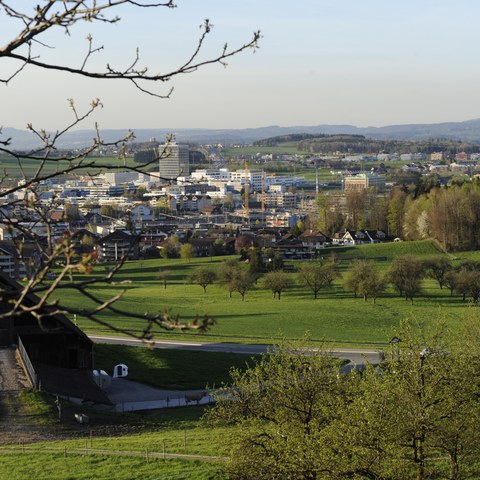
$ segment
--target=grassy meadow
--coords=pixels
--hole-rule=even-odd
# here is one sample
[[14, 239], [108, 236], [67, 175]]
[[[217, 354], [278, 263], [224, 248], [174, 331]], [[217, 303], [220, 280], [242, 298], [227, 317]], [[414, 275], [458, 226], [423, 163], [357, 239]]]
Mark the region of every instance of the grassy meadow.
[[[459, 296], [453, 296], [445, 289], [441, 290], [433, 280], [424, 280], [422, 294], [416, 297], [413, 306], [389, 287], [374, 305], [359, 298], [344, 290], [341, 279], [337, 280], [332, 289], [321, 291], [317, 300], [313, 300], [313, 294], [296, 280], [296, 275], [292, 273], [293, 286], [283, 294], [280, 301], [273, 299], [270, 291], [264, 289], [260, 280], [253, 290], [247, 293], [244, 302], [236, 292], [231, 299], [227, 290], [216, 284], [208, 286], [206, 294], [200, 286], [187, 283], [186, 279], [189, 273], [199, 265], [215, 269], [226, 257], [216, 257], [187, 260], [178, 259], [159, 259], [128, 262], [117, 277], [117, 281], [132, 280], [128, 285], [97, 285], [94, 292], [106, 299], [125, 289], [124, 297], [118, 302], [120, 307], [133, 312], [162, 312], [168, 310], [186, 320], [205, 313], [216, 319], [216, 324], [205, 334], [200, 337], [195, 333], [158, 332], [161, 338], [209, 341], [267, 342], [285, 337], [298, 338], [309, 330], [313, 341], [327, 340], [339, 345], [373, 345], [386, 343], [402, 319], [411, 318], [428, 323], [443, 319], [455, 329], [469, 309]], [[376, 261], [378, 268], [384, 271], [395, 256], [410, 253], [421, 258], [441, 253], [432, 242], [424, 241], [325, 249], [324, 258], [328, 260], [333, 254], [339, 262], [341, 272], [346, 271], [353, 258], [368, 258]], [[101, 317], [118, 327], [140, 333], [144, 322], [107, 313]], [[79, 317], [76, 322], [88, 332], [107, 333], [106, 328]], [[62, 292], [62, 301], [83, 308], [85, 300], [72, 293]], [[159, 278], [159, 270], [170, 271], [166, 290]], [[476, 253], [469, 253], [461, 256], [475, 258]]]
[[129, 379], [160, 388], [174, 390], [202, 389], [206, 386], [218, 386], [230, 380], [229, 372], [232, 367], [243, 369], [254, 360], [252, 355], [217, 352], [206, 352], [175, 349], [154, 349], [108, 344], [95, 344], [94, 348], [95, 368], [112, 372], [115, 365], [125, 362], [129, 367]]
[[310, 153], [299, 149], [298, 148], [298, 142], [284, 142], [274, 146], [249, 146], [233, 147], [225, 148], [222, 153], [226, 157], [235, 157], [241, 155], [254, 155], [258, 154], [262, 155], [275, 154], [284, 154], [289, 155], [302, 154], [306, 154]]
[[[0, 169], [7, 179], [30, 178], [35, 176], [40, 164], [39, 160], [21, 158], [21, 169], [16, 159], [10, 156], [2, 155], [0, 158]], [[89, 157], [84, 160], [84, 164], [94, 162], [99, 165], [106, 166], [133, 166], [138, 165], [133, 162], [133, 157], [128, 157], [124, 160], [116, 157]], [[49, 175], [62, 170], [68, 167], [68, 162], [62, 161], [55, 161], [53, 160], [46, 163], [42, 168], [42, 175]], [[95, 175], [102, 172], [98, 169], [87, 168], [76, 171], [80, 174], [87, 174]]]
[[[472, 308], [428, 278], [424, 281], [423, 292], [411, 305], [389, 288], [374, 305], [343, 290], [341, 278], [332, 289], [321, 292], [318, 299], [296, 281], [278, 302], [260, 283], [242, 299], [237, 293], [230, 299], [227, 290], [218, 285], [209, 285], [205, 295], [201, 286], [188, 284], [185, 277], [199, 265], [214, 269], [226, 258], [218, 257], [210, 259], [174, 260], [160, 259], [128, 262], [118, 276], [117, 281], [132, 280], [128, 285], [97, 285], [94, 293], [106, 298], [126, 289], [120, 307], [136, 312], [156, 312], [168, 309], [186, 319], [206, 312], [218, 321], [206, 334], [159, 332], [161, 338], [220, 341], [267, 342], [283, 337], [300, 337], [308, 329], [314, 341], [326, 339], [338, 345], [362, 346], [386, 344], [403, 318], [414, 318], [432, 324], [440, 319], [445, 320], [451, 328], [457, 327]], [[64, 404], [64, 414], [72, 418], [73, 412], [82, 411], [90, 415], [91, 423], [81, 427], [77, 438], [25, 445], [5, 445], [0, 448], [0, 479], [27, 478], [34, 472], [37, 479], [129, 479], [152, 478], [221, 479], [222, 461], [206, 458], [229, 455], [229, 442], [237, 435], [234, 427], [208, 425], [200, 420], [206, 408], [201, 406], [119, 414], [95, 411], [90, 408]], [[170, 389], [201, 388], [226, 381], [230, 366], [243, 367], [251, 356], [172, 350], [161, 350], [109, 345], [95, 345], [96, 365], [108, 371], [121, 360], [129, 365], [131, 379], [143, 382]], [[335, 257], [341, 271], [345, 273], [353, 259], [366, 258], [375, 261], [377, 268], [385, 272], [395, 256], [409, 253], [421, 258], [442, 254], [433, 242], [426, 241], [327, 249], [323, 251], [325, 261]], [[46, 412], [50, 422], [56, 422], [53, 400], [37, 398], [36, 393], [23, 400], [32, 404], [31, 413]], [[105, 314], [103, 318], [116, 326], [139, 332], [143, 325], [141, 321]], [[164, 446], [167, 454], [205, 455], [204, 460], [180, 458], [145, 458], [146, 449], [152, 454], [162, 453]], [[102, 421], [108, 424], [111, 415], [113, 423], [130, 426], [123, 435], [114, 436], [102, 428]], [[76, 318], [79, 326], [90, 332], [112, 333], [84, 318]], [[450, 257], [454, 263], [466, 259], [480, 259], [480, 252], [466, 252]], [[85, 306], [79, 297], [62, 291], [62, 300], [78, 307]], [[159, 270], [170, 271], [166, 290], [159, 278]], [[107, 266], [99, 266], [96, 275], [102, 274]], [[86, 443], [90, 454], [84, 455]], [[90, 446], [90, 429], [93, 440]]]
[[0, 480], [5, 480], [35, 478], [37, 480], [133, 480], [158, 479], [184, 479], [209, 480], [222, 478], [218, 472], [219, 467], [216, 463], [173, 459], [151, 459], [148, 464], [141, 455], [137, 457], [114, 455], [116, 456], [71, 454], [64, 458], [64, 451], [39, 453], [26, 451], [26, 453], [6, 454], [0, 456]]
[[[90, 416], [91, 421], [74, 439], [43, 442], [22, 445], [18, 444], [0, 446], [0, 480], [30, 478], [34, 472], [34, 479], [96, 479], [100, 480], [121, 479], [143, 479], [178, 478], [207, 480], [223, 478], [219, 472], [223, 461], [211, 457], [220, 457], [228, 454], [228, 441], [234, 434], [234, 429], [230, 427], [210, 427], [200, 420], [206, 407], [188, 407], [163, 410], [121, 414], [115, 414], [115, 421], [138, 429], [139, 433], [130, 433], [118, 436], [104, 436], [101, 430], [97, 430], [97, 415], [107, 415], [82, 406], [66, 407], [63, 414], [72, 416], [73, 412], [83, 411]], [[176, 458], [162, 458], [163, 448], [167, 454], [192, 455], [206, 457], [202, 459]], [[147, 448], [149, 453], [149, 462], [145, 461]], [[85, 456], [85, 445], [89, 448]]]

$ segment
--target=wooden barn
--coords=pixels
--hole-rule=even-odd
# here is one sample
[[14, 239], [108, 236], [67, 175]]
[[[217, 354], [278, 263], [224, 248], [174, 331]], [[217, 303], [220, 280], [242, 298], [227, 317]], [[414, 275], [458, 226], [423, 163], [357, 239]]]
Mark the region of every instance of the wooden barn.
[[[86, 334], [68, 319], [65, 315], [56, 313], [49, 314], [49, 307], [45, 307], [41, 313], [45, 315], [40, 322], [28, 311], [19, 316], [7, 317], [0, 319], [0, 346], [17, 346], [22, 356], [26, 353], [23, 363], [27, 370], [34, 370], [28, 372], [34, 385], [48, 392], [92, 402], [101, 403], [110, 403], [107, 397], [98, 387], [93, 380], [92, 376], [93, 364], [93, 343]], [[6, 313], [10, 308], [9, 301], [14, 298], [18, 298], [22, 290], [22, 286], [4, 274], [0, 272], [0, 313]], [[36, 305], [39, 299], [31, 293], [22, 302], [23, 306], [27, 308]]]

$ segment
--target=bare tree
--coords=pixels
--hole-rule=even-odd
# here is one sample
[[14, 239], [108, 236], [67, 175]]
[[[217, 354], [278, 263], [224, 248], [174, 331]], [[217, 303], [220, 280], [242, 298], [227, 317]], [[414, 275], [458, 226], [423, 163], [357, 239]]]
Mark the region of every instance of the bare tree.
[[[154, 325], [164, 329], [206, 329], [213, 321], [207, 316], [184, 323], [164, 312], [153, 314], [142, 314], [127, 312], [116, 307], [116, 302], [122, 297], [123, 291], [107, 300], [97, 297], [94, 287], [100, 283], [111, 285], [122, 284], [115, 279], [126, 259], [126, 255], [103, 275], [93, 277], [80, 275], [92, 273], [97, 259], [94, 252], [79, 255], [70, 231], [59, 237], [51, 214], [61, 205], [60, 199], [55, 197], [48, 202], [40, 201], [40, 187], [51, 179], [86, 171], [129, 170], [141, 173], [163, 156], [169, 155], [168, 144], [151, 162], [137, 166], [126, 166], [123, 161], [113, 165], [88, 157], [100, 147], [116, 147], [124, 157], [126, 143], [134, 138], [133, 131], [113, 142], [105, 142], [96, 123], [95, 136], [90, 144], [75, 153], [67, 153], [59, 148], [59, 141], [64, 135], [90, 118], [102, 104], [99, 99], [94, 99], [85, 111], [80, 111], [72, 98], [68, 103], [73, 116], [70, 123], [51, 133], [29, 124], [28, 128], [38, 141], [39, 147], [28, 153], [14, 151], [10, 138], [2, 138], [0, 128], [0, 154], [15, 159], [20, 179], [11, 178], [5, 172], [0, 178], [0, 222], [6, 226], [14, 239], [18, 257], [29, 266], [27, 280], [20, 289], [0, 292], [4, 305], [0, 318], [13, 318], [28, 312], [41, 321], [46, 312], [51, 315], [57, 312], [80, 315], [102, 325], [130, 334], [102, 320], [101, 312], [108, 311], [118, 316], [146, 319], [142, 338], [151, 338]], [[126, 5], [132, 8], [147, 9], [171, 8], [176, 7], [172, 0], [157, 1], [139, 0], [44, 0], [38, 4], [31, 4], [0, 0], [0, 15], [19, 30], [0, 49], [1, 65], [14, 66], [12, 72], [1, 75], [0, 83], [9, 84], [28, 67], [112, 82], [130, 82], [135, 89], [157, 98], [169, 98], [174, 88], [159, 93], [152, 88], [157, 84], [163, 84], [180, 75], [193, 72], [207, 65], [217, 64], [225, 66], [229, 58], [242, 52], [258, 47], [260, 32], [255, 32], [247, 42], [232, 48], [226, 43], [213, 57], [205, 58], [201, 54], [213, 26], [208, 19], [203, 22], [199, 38], [190, 55], [169, 71], [156, 73], [148, 66], [142, 66], [139, 50], [135, 50], [128, 63], [120, 67], [107, 63], [103, 69], [90, 68], [92, 57], [104, 49], [104, 45], [97, 45], [89, 34], [84, 54], [68, 63], [50, 55], [45, 60], [41, 53], [53, 50], [46, 37], [49, 32], [61, 31], [70, 36], [74, 35], [76, 26], [83, 21], [101, 25], [115, 24], [120, 21], [119, 8]], [[74, 308], [56, 300], [60, 292], [66, 289], [74, 290], [94, 307]], [[38, 256], [33, 260], [27, 260], [24, 251], [27, 244], [34, 245]], [[25, 167], [27, 162], [35, 165], [34, 173], [29, 173]], [[12, 211], [19, 209], [20, 220], [14, 218]], [[40, 225], [44, 231], [38, 233]]]

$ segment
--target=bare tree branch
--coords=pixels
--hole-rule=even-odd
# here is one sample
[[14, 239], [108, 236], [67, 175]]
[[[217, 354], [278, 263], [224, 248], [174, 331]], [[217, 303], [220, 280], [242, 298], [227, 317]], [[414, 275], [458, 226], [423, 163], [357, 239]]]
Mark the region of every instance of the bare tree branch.
[[[124, 170], [141, 173], [161, 159], [169, 156], [169, 138], [165, 147], [149, 162], [140, 166], [113, 165], [90, 158], [101, 147], [115, 147], [124, 150], [125, 145], [135, 137], [132, 131], [112, 142], [105, 142], [96, 123], [95, 136], [89, 145], [74, 153], [64, 153], [58, 146], [61, 138], [91, 117], [97, 109], [104, 107], [98, 98], [83, 112], [78, 109], [73, 99], [68, 99], [73, 116], [72, 121], [58, 131], [50, 132], [29, 124], [27, 128], [41, 145], [31, 152], [17, 152], [11, 148], [11, 138], [0, 140], [0, 153], [14, 159], [17, 165], [19, 175], [12, 179], [5, 170], [0, 179], [0, 223], [7, 228], [14, 241], [17, 257], [25, 263], [28, 275], [20, 288], [0, 288], [0, 296], [4, 307], [0, 314], [0, 319], [30, 314], [43, 326], [46, 318], [57, 313], [79, 315], [109, 329], [129, 335], [139, 336], [134, 332], [117, 327], [104, 319], [105, 313], [144, 320], [140, 339], [152, 340], [156, 328], [167, 330], [191, 330], [204, 331], [215, 322], [206, 314], [185, 322], [167, 310], [156, 314], [130, 312], [117, 306], [124, 293], [125, 281], [117, 281], [117, 276], [126, 261], [125, 255], [103, 275], [92, 275], [97, 264], [95, 253], [80, 254], [76, 251], [70, 232], [59, 238], [55, 231], [52, 213], [63, 204], [61, 199], [54, 195], [48, 202], [40, 199], [40, 188], [48, 181], [59, 177], [83, 172]], [[80, 22], [97, 22], [107, 24], [119, 23], [118, 7], [128, 5], [139, 8], [176, 8], [173, 0], [156, 1], [142, 0], [44, 0], [36, 6], [25, 7], [12, 0], [0, 0], [0, 13], [20, 25], [18, 33], [0, 48], [0, 58], [16, 61], [14, 72], [0, 79], [0, 83], [9, 84], [28, 66], [53, 71], [70, 73], [81, 77], [105, 80], [126, 80], [143, 93], [159, 98], [169, 98], [173, 91], [172, 86], [166, 94], [155, 93], [148, 86], [166, 82], [177, 76], [194, 72], [200, 68], [215, 64], [226, 65], [226, 60], [249, 49], [257, 49], [261, 32], [255, 32], [247, 42], [231, 49], [226, 43], [215, 56], [202, 58], [203, 49], [213, 26], [207, 18], [201, 26], [201, 34], [191, 54], [178, 67], [164, 73], [149, 73], [149, 68], [140, 66], [141, 58], [138, 48], [125, 68], [117, 68], [108, 63], [103, 70], [89, 69], [89, 62], [93, 55], [105, 50], [103, 45], [96, 46], [92, 35], [87, 36], [87, 48], [77, 66], [43, 60], [39, 54], [42, 48], [54, 49], [44, 38], [47, 32], [61, 30], [67, 35], [72, 35], [75, 25]], [[74, 291], [85, 300], [85, 307], [74, 308], [57, 299], [66, 290]], [[99, 285], [117, 286], [123, 290], [106, 299], [97, 296], [95, 288]], [[27, 244], [34, 245], [37, 253], [35, 258], [27, 258], [24, 252]], [[25, 218], [13, 218], [11, 210], [18, 207], [25, 214]], [[35, 171], [29, 175], [25, 165], [27, 161], [35, 163]], [[40, 235], [34, 230], [41, 226], [46, 230]], [[57, 170], [53, 172], [48, 167], [57, 164]], [[158, 176], [158, 180], [172, 181]]]

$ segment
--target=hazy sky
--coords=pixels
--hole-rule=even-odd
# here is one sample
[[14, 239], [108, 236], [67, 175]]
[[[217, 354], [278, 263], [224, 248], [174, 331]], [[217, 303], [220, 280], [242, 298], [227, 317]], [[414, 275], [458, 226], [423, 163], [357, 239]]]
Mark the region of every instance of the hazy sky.
[[[59, 59], [77, 65], [81, 63], [86, 46], [85, 36], [91, 32], [97, 45], [106, 47], [91, 64], [126, 67], [134, 56], [136, 47], [140, 47], [141, 65], [148, 65], [152, 72], [165, 72], [183, 62], [195, 46], [203, 19], [208, 17], [215, 26], [202, 56], [207, 57], [218, 52], [226, 41], [233, 47], [249, 39], [254, 30], [260, 29], [263, 37], [256, 53], [248, 52], [231, 59], [227, 68], [216, 65], [171, 81], [176, 90], [170, 100], [159, 100], [138, 92], [129, 83], [85, 80], [69, 75], [43, 72], [33, 67], [26, 69], [8, 86], [0, 84], [0, 125], [22, 128], [29, 122], [48, 129], [61, 128], [70, 118], [66, 98], [74, 98], [79, 111], [98, 96], [105, 106], [94, 118], [104, 128], [241, 128], [274, 125], [352, 124], [359, 126], [452, 121], [461, 121], [480, 117], [480, 40], [478, 36], [480, 1], [473, 0], [177, 0], [178, 9], [139, 9], [123, 8], [119, 11], [122, 21], [116, 25], [83, 24], [73, 28], [69, 37], [60, 32], [43, 39], [56, 49], [37, 48], [43, 58]], [[0, 44], [4, 43], [16, 33], [15, 25], [2, 14], [0, 18]], [[4, 77], [14, 66], [1, 60], [0, 73]], [[168, 90], [167, 85], [154, 87], [159, 94]], [[91, 128], [94, 120], [85, 122], [82, 128]], [[14, 5], [33, 3], [11, 0]]]

